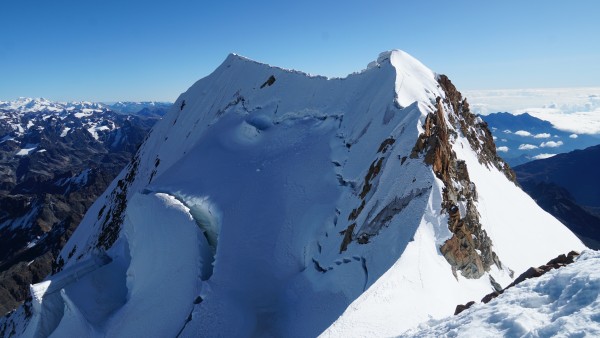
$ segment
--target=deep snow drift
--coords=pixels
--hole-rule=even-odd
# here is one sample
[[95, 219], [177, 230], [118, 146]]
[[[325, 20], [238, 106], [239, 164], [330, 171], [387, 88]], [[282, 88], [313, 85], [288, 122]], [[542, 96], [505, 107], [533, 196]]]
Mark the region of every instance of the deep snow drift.
[[[113, 261], [85, 278], [109, 278], [111, 283], [74, 282], [61, 293], [65, 311], [44, 328], [55, 327], [54, 335], [144, 336], [150, 333], [168, 336], [383, 336], [396, 335], [426, 320], [451, 315], [456, 305], [490, 293], [496, 283], [506, 287], [513, 275], [567, 251], [585, 248], [571, 232], [541, 209], [507, 177], [507, 167], [495, 155], [495, 149], [481, 122], [468, 113], [468, 106], [443, 84], [442, 78], [402, 51], [384, 52], [365, 70], [342, 79], [327, 79], [265, 65], [231, 54], [220, 67], [180, 96], [169, 113], [156, 125], [132, 162], [94, 205], [62, 252], [65, 270], [99, 250], [105, 250]], [[35, 310], [30, 320], [22, 310], [5, 321], [4, 326], [38, 333], [41, 312]], [[110, 304], [100, 304], [104, 311], [85, 311], [99, 295], [110, 293]], [[451, 246], [443, 255], [440, 248], [451, 239], [462, 246]]]
[[417, 328], [408, 332], [402, 337], [440, 337], [444, 336], [485, 337], [575, 337], [600, 336], [600, 269], [600, 251], [585, 251], [574, 264], [550, 272], [540, 277], [524, 281], [487, 304], [478, 304], [458, 315], [440, 320], [435, 320], [422, 324]]

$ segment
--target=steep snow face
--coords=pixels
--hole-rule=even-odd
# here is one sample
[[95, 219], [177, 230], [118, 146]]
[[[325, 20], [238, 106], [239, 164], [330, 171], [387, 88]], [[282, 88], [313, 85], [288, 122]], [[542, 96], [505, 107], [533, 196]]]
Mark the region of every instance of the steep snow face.
[[395, 90], [396, 96], [396, 100], [400, 105], [404, 107], [409, 105], [416, 101], [421, 103], [430, 102], [433, 94], [436, 98], [439, 91], [439, 86], [434, 73], [420, 62], [405, 52], [401, 51], [396, 51], [388, 53], [381, 53], [379, 60], [389, 57], [391, 63], [394, 67], [396, 71]]
[[[343, 79], [328, 79], [268, 66], [231, 54], [217, 70], [182, 94], [166, 116], [155, 127], [133, 161], [90, 210], [62, 253], [66, 270], [100, 247], [115, 261], [127, 262], [127, 296], [123, 305], [97, 316], [66, 310], [57, 325], [61, 333], [90, 326], [95, 334], [140, 336], [152, 331], [173, 336], [204, 336], [218, 334], [226, 336], [312, 336], [395, 335], [431, 317], [451, 315], [455, 305], [491, 292], [494, 280], [504, 286], [511, 282], [511, 269], [518, 272], [525, 266], [538, 265], [562, 251], [582, 248], [582, 244], [559, 223], [543, 212], [502, 173], [473, 150], [483, 148], [471, 135], [484, 134], [477, 125], [459, 127], [455, 105], [441, 103], [447, 96], [438, 76], [403, 51], [384, 52], [366, 70]], [[479, 214], [482, 228], [490, 227], [491, 244], [481, 249], [497, 252], [501, 262], [477, 266], [479, 279], [467, 278], [440, 253], [440, 248], [450, 237], [447, 184], [453, 184], [452, 192], [468, 190], [472, 199], [459, 204], [452, 217]], [[451, 156], [465, 162], [474, 186], [445, 177], [416, 149], [420, 135], [438, 133], [441, 127], [450, 136], [445, 141]], [[516, 222], [504, 231], [504, 224], [491, 219], [510, 208], [513, 197], [524, 203], [528, 215], [516, 214], [501, 221]], [[544, 243], [522, 240], [509, 243], [514, 227], [531, 234], [539, 230], [533, 224], [544, 224]], [[65, 309], [85, 302], [67, 294]], [[478, 190], [490, 174], [490, 187]], [[430, 120], [436, 113], [438, 125], [431, 127]], [[89, 289], [90, 296], [102, 291]], [[495, 236], [503, 247], [495, 246]]]
[[[398, 261], [369, 289], [350, 305], [336, 322], [324, 332], [323, 336], [396, 336], [411, 327], [431, 318], [439, 318], [452, 314], [456, 306], [469, 300], [469, 294], [479, 299], [484, 293], [494, 291], [492, 280], [504, 288], [510, 281], [531, 266], [539, 265], [570, 248], [583, 249], [584, 245], [565, 227], [550, 215], [540, 209], [528, 195], [507, 180], [506, 175], [490, 165], [483, 165], [465, 137], [459, 134], [451, 147], [458, 158], [465, 161], [471, 182], [475, 185], [477, 194], [477, 208], [482, 226], [492, 242], [492, 249], [498, 256], [501, 264], [492, 266], [488, 272], [478, 279], [465, 279], [460, 275], [454, 276], [448, 272], [448, 262], [440, 255], [439, 248], [446, 239], [444, 230], [448, 225], [440, 211], [440, 203], [433, 194], [428, 208], [415, 235], [415, 241], [410, 243]], [[459, 204], [460, 213], [465, 214], [465, 207]]]

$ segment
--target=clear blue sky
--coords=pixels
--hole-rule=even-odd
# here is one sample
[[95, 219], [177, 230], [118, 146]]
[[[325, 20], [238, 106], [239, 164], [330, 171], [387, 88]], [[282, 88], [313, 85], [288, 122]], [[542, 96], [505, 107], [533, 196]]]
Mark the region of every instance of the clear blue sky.
[[282, 1], [171, 1], [80, 0], [76, 1], [12, 0], [0, 2], [0, 100], [11, 100], [20, 96], [43, 97], [54, 100], [85, 100], [104, 101], [127, 100], [173, 100], [197, 80], [207, 75], [223, 61], [229, 52], [234, 52], [262, 62], [328, 76], [343, 76], [362, 69], [383, 50], [404, 49], [437, 72], [447, 74], [460, 89], [477, 89], [600, 86], [600, 0], [558, 1], [549, 0], [507, 1], [411, 1], [407, 0], [379, 1], [328, 0]]

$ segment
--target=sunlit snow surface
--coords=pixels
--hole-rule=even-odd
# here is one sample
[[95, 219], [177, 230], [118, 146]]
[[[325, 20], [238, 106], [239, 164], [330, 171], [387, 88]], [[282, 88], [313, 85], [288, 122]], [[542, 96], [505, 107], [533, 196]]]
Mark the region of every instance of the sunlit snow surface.
[[[456, 278], [447, 272], [448, 265], [437, 249], [447, 237], [440, 237], [444, 232], [447, 220], [439, 216], [439, 201], [433, 194], [414, 241], [410, 243], [402, 257], [368, 290], [355, 301], [338, 321], [325, 332], [324, 336], [393, 336], [418, 323], [431, 318], [437, 318], [453, 312], [457, 304], [480, 298], [492, 290], [485, 276], [477, 280], [464, 279], [460, 276]], [[538, 266], [561, 253], [566, 253], [568, 247], [582, 248], [571, 232], [550, 215], [540, 209], [528, 195], [512, 184], [508, 184], [505, 176], [497, 170], [480, 165], [475, 154], [464, 137], [459, 137], [453, 147], [458, 157], [466, 162], [470, 178], [477, 188], [480, 220], [494, 244], [493, 248], [502, 262], [518, 275], [531, 266]], [[505, 271], [498, 271], [494, 265], [490, 274], [504, 287], [512, 281]], [[569, 238], [569, 244], [562, 242], [562, 238]]]
[[[366, 70], [343, 79], [328, 79], [268, 66], [231, 54], [220, 67], [180, 96], [168, 114], [155, 127], [138, 153], [139, 167], [129, 188], [123, 228], [115, 245], [107, 252], [114, 262], [104, 267], [111, 283], [77, 283], [67, 288], [56, 304], [64, 304], [64, 315], [51, 322], [55, 336], [263, 336], [285, 337], [328, 336], [389, 336], [398, 334], [430, 318], [442, 318], [452, 313], [455, 306], [491, 292], [490, 275], [504, 286], [510, 283], [509, 268], [517, 273], [570, 250], [584, 248], [580, 241], [557, 221], [537, 207], [536, 203], [494, 168], [483, 167], [462, 135], [453, 144], [457, 157], [467, 162], [470, 177], [477, 187], [482, 225], [489, 233], [504, 269], [494, 268], [477, 281], [455, 276], [437, 248], [450, 236], [446, 215], [440, 212], [442, 184], [421, 158], [408, 159], [428, 113], [433, 112], [436, 97], [445, 95], [437, 83], [435, 74], [403, 51], [382, 53]], [[109, 202], [125, 170], [93, 205], [63, 250], [67, 270], [92, 253], [102, 225], [102, 211], [117, 207]], [[376, 234], [365, 244], [350, 242], [345, 250], [340, 250], [344, 232], [353, 223]], [[365, 198], [364, 209], [354, 221], [348, 217], [362, 202], [359, 196], [368, 170], [378, 160], [382, 166]], [[378, 228], [369, 224], [384, 207], [400, 199], [403, 208]], [[92, 301], [107, 293], [113, 295], [101, 314], [85, 310]], [[388, 137], [397, 140], [384, 152], [378, 150]], [[126, 288], [126, 296], [108, 290]], [[34, 332], [35, 320], [30, 321], [28, 332]]]
[[600, 337], [600, 251], [586, 251], [572, 264], [556, 270], [552, 270], [540, 277], [524, 281], [487, 304], [477, 303], [469, 309], [458, 315], [421, 324], [418, 328], [403, 334], [402, 337], [569, 337]]

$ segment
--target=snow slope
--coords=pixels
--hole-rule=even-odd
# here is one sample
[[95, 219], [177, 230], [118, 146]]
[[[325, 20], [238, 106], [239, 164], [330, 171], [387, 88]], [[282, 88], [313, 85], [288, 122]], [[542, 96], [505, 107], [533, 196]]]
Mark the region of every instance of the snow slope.
[[[100, 248], [127, 268], [127, 277], [116, 285], [126, 286], [127, 294], [121, 306], [93, 316], [69, 304], [88, 304], [88, 298], [106, 291], [82, 285], [88, 294], [66, 295], [64, 316], [58, 320], [56, 335], [88, 329], [87, 334], [105, 336], [141, 336], [157, 332], [166, 336], [364, 336], [397, 335], [423, 321], [452, 314], [455, 305], [491, 292], [491, 277], [504, 287], [511, 282], [510, 274], [544, 262], [562, 252], [584, 248], [577, 238], [541, 209], [492, 164], [482, 162], [459, 127], [452, 104], [435, 101], [447, 98], [438, 76], [404, 51], [382, 53], [366, 70], [341, 79], [330, 79], [264, 65], [233, 54], [214, 72], [185, 91], [154, 129], [131, 163], [94, 204], [62, 252], [66, 270]], [[492, 265], [477, 279], [463, 277], [440, 252], [440, 247], [453, 235], [449, 228], [449, 216], [443, 207], [445, 184], [415, 149], [419, 137], [431, 131], [426, 123], [435, 113], [444, 114], [454, 155], [465, 162], [478, 196], [475, 206], [502, 264]], [[468, 202], [457, 202], [459, 214], [465, 214]]]
[[[50, 334], [54, 337], [81, 336], [133, 337], [138, 336], [169, 336], [181, 329], [191, 310], [194, 300], [184, 296], [198, 293], [198, 279], [203, 265], [212, 263], [207, 259], [211, 256], [208, 244], [191, 217], [189, 209], [172, 196], [159, 193], [135, 194], [131, 201], [124, 226], [125, 238], [114, 246], [109, 253], [117, 259], [107, 265], [91, 264], [84, 260], [69, 266], [46, 281], [34, 286], [32, 291], [42, 310], [37, 311], [34, 305], [34, 314], [25, 336], [43, 337]], [[57, 312], [61, 310], [66, 314], [48, 321], [49, 313]], [[175, 290], [178, 292], [162, 292], [158, 290]]]
[[[438, 251], [441, 230], [433, 229], [437, 223], [441, 229], [446, 224], [440, 221], [438, 205], [432, 200], [415, 235], [415, 241], [410, 243], [400, 259], [366, 292], [358, 298], [326, 332], [323, 336], [393, 336], [418, 323], [433, 318], [439, 318], [452, 313], [457, 305], [482, 296], [492, 291], [488, 278], [484, 277], [477, 280], [457, 278], [447, 272], [447, 263]], [[517, 276], [532, 266], [541, 265], [551, 257], [550, 252], [561, 253], [560, 248], [576, 247], [583, 248], [582, 244], [573, 238], [573, 234], [549, 214], [543, 212], [529, 196], [514, 185], [507, 185], [505, 176], [497, 170], [492, 170], [480, 165], [477, 158], [464, 139], [459, 138], [453, 148], [458, 157], [466, 161], [471, 181], [475, 183], [479, 199], [478, 206], [482, 223], [493, 242], [495, 251], [509, 271], [498, 271], [494, 265], [490, 274], [503, 288], [511, 283], [510, 270]], [[563, 237], [567, 240], [561, 243]]]
[[458, 336], [471, 337], [585, 337], [600, 336], [600, 315], [597, 311], [600, 307], [600, 273], [598, 269], [600, 262], [600, 251], [585, 251], [574, 263], [562, 268], [551, 271], [540, 277], [527, 280], [512, 288], [487, 304], [477, 304], [458, 315], [421, 324], [418, 329], [412, 329], [401, 337], [454, 337]]

